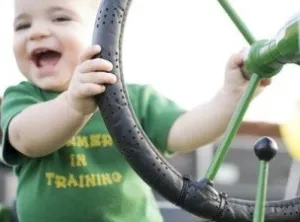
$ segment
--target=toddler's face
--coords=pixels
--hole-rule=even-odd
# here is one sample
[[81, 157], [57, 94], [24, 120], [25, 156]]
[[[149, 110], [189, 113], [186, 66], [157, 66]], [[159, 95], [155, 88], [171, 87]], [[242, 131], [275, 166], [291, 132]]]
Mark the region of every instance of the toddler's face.
[[13, 47], [16, 61], [20, 70], [25, 77], [39, 87], [46, 90], [63, 91], [67, 89], [71, 76], [79, 60], [79, 56], [91, 41], [91, 31], [90, 20], [92, 11], [90, 5], [85, 3], [88, 0], [15, 0], [14, 43]]

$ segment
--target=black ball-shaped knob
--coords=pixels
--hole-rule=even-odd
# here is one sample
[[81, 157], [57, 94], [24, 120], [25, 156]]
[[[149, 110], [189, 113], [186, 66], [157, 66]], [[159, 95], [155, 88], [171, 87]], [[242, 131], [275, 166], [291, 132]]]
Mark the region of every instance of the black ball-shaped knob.
[[277, 143], [272, 138], [268, 137], [263, 137], [259, 139], [255, 142], [254, 149], [256, 155], [259, 159], [260, 160], [269, 161], [276, 155], [278, 148]]

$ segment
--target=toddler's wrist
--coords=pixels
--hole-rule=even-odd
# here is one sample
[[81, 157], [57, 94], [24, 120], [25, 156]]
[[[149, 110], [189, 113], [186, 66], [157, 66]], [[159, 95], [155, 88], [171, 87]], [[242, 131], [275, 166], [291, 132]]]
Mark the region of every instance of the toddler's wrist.
[[96, 109], [96, 107], [89, 107], [82, 105], [84, 104], [79, 104], [72, 100], [68, 92], [66, 91], [64, 92], [63, 92], [61, 96], [62, 96], [64, 101], [67, 105], [72, 111], [73, 112], [78, 115], [84, 117], [88, 116], [94, 113]]
[[219, 94], [221, 94], [221, 96], [223, 96], [227, 98], [231, 98], [235, 100], [236, 100], [240, 99], [244, 92], [244, 87], [234, 87], [228, 86], [224, 86], [220, 89]]

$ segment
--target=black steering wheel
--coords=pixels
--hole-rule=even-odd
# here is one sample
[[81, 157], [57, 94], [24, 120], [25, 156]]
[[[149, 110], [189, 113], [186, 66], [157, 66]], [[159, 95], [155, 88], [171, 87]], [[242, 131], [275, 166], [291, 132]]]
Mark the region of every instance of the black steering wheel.
[[[108, 86], [105, 93], [96, 97], [97, 103], [102, 115], [108, 130], [119, 150], [141, 178], [170, 202], [179, 206], [194, 215], [214, 221], [225, 222], [249, 222], [253, 220], [254, 205], [254, 201], [252, 201], [230, 198], [225, 194], [217, 191], [213, 186], [213, 182], [206, 178], [200, 181], [194, 181], [190, 178], [182, 175], [168, 163], [156, 149], [146, 135], [137, 120], [134, 112], [129, 101], [127, 92], [123, 77], [122, 64], [122, 38], [126, 21], [126, 15], [128, 14], [131, 0], [102, 0], [96, 19], [93, 37], [93, 44], [99, 44], [102, 48], [102, 52], [97, 56], [106, 59], [112, 62], [114, 68], [112, 72], [116, 74], [119, 80], [116, 84]], [[267, 202], [265, 206], [265, 222], [300, 221], [300, 198], [295, 198], [284, 201], [277, 201]]]

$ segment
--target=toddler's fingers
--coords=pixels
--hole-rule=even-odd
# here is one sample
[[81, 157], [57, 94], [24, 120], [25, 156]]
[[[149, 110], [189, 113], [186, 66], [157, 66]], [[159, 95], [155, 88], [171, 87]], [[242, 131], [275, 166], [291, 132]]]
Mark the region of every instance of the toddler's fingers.
[[101, 52], [101, 47], [98, 45], [93, 45], [89, 47], [81, 54], [80, 59], [80, 61], [81, 63], [92, 58], [92, 57]]
[[102, 72], [93, 72], [91, 73], [85, 73], [81, 75], [80, 76], [80, 80], [82, 83], [86, 83], [103, 84], [112, 84], [116, 83], [117, 79], [117, 78], [114, 74], [110, 73]]
[[84, 62], [80, 65], [79, 72], [83, 73], [87, 73], [101, 71], [107, 71], [107, 72], [111, 71], [113, 67], [112, 63], [107, 60], [99, 58], [95, 58], [97, 59], [88, 60]]
[[82, 85], [78, 89], [78, 93], [80, 98], [84, 98], [94, 96], [104, 92], [106, 88], [104, 85], [100, 85], [91, 83], [87, 83]]
[[243, 59], [241, 55], [239, 54], [233, 54], [229, 59], [227, 63], [227, 69], [229, 70], [233, 70], [241, 67], [243, 63]]
[[243, 65], [244, 61], [244, 57], [246, 50], [246, 48], [243, 49], [238, 53], [233, 54], [229, 59], [227, 64], [227, 68], [230, 69], [234, 69], [241, 68]]

